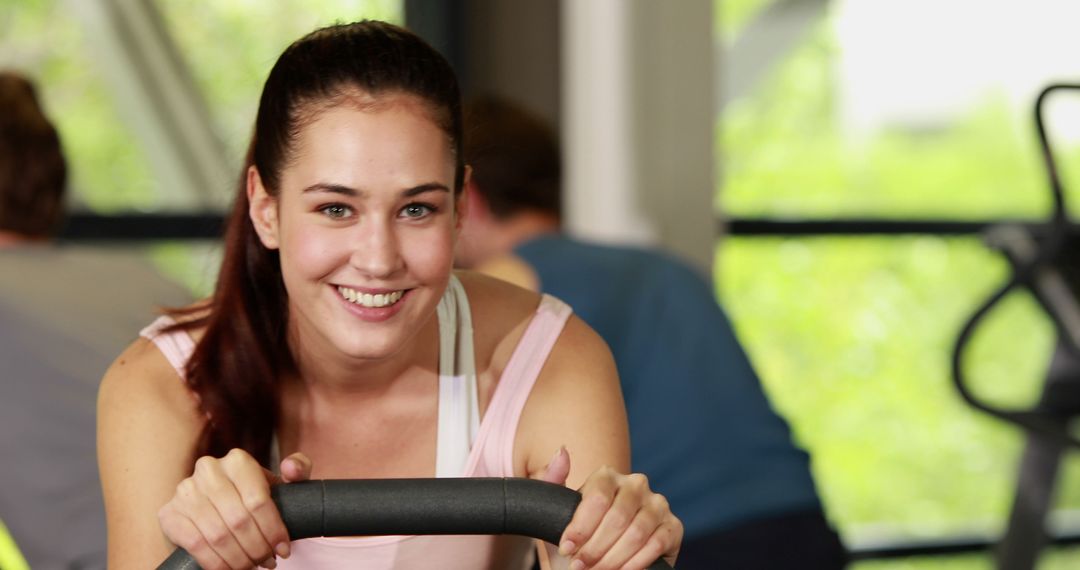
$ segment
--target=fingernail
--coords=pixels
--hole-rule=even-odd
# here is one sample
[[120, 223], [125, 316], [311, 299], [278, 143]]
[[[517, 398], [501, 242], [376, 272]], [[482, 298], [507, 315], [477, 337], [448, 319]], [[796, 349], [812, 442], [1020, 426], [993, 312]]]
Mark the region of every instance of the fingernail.
[[570, 540], [565, 540], [560, 543], [559, 548], [559, 553], [564, 556], [569, 556], [573, 554], [576, 548], [576, 544]]
[[570, 566], [570, 570], [584, 570], [586, 566], [584, 562], [580, 559], [576, 559], [571, 562]]
[[282, 558], [288, 558], [290, 555], [290, 548], [288, 543], [283, 542], [276, 545], [274, 549], [276, 554]]
[[560, 455], [563, 451], [565, 447], [561, 446], [560, 447], [554, 454], [549, 462], [549, 464], [555, 461]]
[[260, 566], [267, 569], [272, 570], [276, 569], [276, 561], [274, 558], [270, 558], [260, 564]]

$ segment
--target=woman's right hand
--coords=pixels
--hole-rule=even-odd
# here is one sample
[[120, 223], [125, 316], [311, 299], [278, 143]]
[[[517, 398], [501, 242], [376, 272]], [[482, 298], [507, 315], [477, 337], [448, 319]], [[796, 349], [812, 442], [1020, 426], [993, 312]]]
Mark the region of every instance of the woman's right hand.
[[158, 513], [161, 529], [172, 543], [183, 548], [206, 570], [238, 570], [259, 567], [276, 568], [275, 554], [286, 559], [290, 552], [287, 530], [270, 494], [270, 485], [306, 480], [311, 476], [311, 460], [301, 453], [290, 455], [280, 463], [280, 477], [261, 467], [251, 455], [241, 449], [233, 449], [223, 458], [201, 457], [196, 462], [193, 474], [179, 483], [174, 496]]

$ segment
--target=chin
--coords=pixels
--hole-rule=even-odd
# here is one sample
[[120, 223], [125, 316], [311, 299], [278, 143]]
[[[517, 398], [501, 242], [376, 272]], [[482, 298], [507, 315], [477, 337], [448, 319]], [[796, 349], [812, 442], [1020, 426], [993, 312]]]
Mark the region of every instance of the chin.
[[371, 360], [381, 360], [390, 358], [401, 352], [404, 346], [405, 342], [385, 342], [390, 339], [380, 339], [380, 342], [371, 342], [367, 343], [363, 346], [356, 347], [352, 354], [359, 358]]

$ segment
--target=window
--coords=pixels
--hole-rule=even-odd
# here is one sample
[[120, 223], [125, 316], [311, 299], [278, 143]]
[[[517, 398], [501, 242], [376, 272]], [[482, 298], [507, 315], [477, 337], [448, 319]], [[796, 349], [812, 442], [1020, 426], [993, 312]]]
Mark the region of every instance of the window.
[[[125, 3], [68, 3], [57, 0], [25, 0], [0, 13], [0, 66], [23, 70], [37, 82], [48, 111], [61, 134], [71, 169], [71, 199], [74, 208], [106, 213], [206, 207], [227, 202], [228, 198], [184, 202], [176, 198], [177, 188], [170, 185], [170, 173], [153, 160], [156, 145], [154, 117], [145, 115], [130, 99], [141, 84], [154, 79], [138, 75], [128, 63], [114, 58], [116, 35], [127, 37], [119, 49], [140, 49], [139, 38], [160, 38], [171, 49], [178, 48], [181, 69], [194, 75], [195, 97], [208, 108], [209, 124], [202, 126], [225, 143], [227, 180], [214, 179], [215, 189], [178, 188], [181, 193], [230, 194], [234, 174], [250, 133], [259, 92], [272, 63], [288, 43], [320, 25], [369, 18], [403, 22], [403, 0], [320, 0], [202, 2], [179, 0], [137, 5], [151, 15], [150, 20], [123, 13], [135, 9]], [[127, 34], [105, 33], [111, 23], [124, 22]], [[150, 86], [151, 97], [164, 97], [161, 91], [171, 86]], [[164, 32], [153, 28], [154, 17], [164, 22]]]
[[[811, 219], [867, 218], [961, 220], [1045, 217], [1051, 207], [1046, 176], [1040, 160], [1031, 111], [1037, 91], [1053, 80], [1080, 82], [1079, 38], [1066, 25], [1080, 17], [1080, 7], [1064, 0], [1027, 3], [838, 1], [800, 3], [819, 7], [804, 36], [737, 99], [728, 101], [720, 117], [721, 187], [717, 199], [726, 218]], [[1003, 258], [983, 245], [979, 237], [727, 237], [718, 248], [717, 279], [719, 291], [776, 407], [791, 421], [798, 441], [811, 451], [818, 485], [832, 519], [852, 545], [880, 539], [919, 539], [1002, 531], [1011, 503], [1022, 439], [1017, 430], [970, 410], [951, 387], [949, 358], [960, 326], [1010, 271]], [[968, 369], [981, 393], [1001, 404], [1030, 405], [1038, 395], [1054, 338], [1049, 322], [1030, 298], [1020, 293], [995, 312], [967, 353]], [[1067, 190], [1080, 201], [1080, 96], [1064, 95], [1049, 108], [1048, 122]], [[768, 28], [770, 18], [798, 3], [755, 0], [723, 0], [717, 3], [718, 27], [729, 56], [738, 57], [739, 34]], [[864, 563], [857, 568], [989, 568], [988, 556]], [[1058, 509], [1080, 507], [1080, 463], [1070, 457], [1059, 483]], [[1040, 568], [1066, 568], [1080, 561], [1074, 550], [1044, 555]]]
[[207, 2], [192, 0], [168, 0], [157, 3], [168, 26], [194, 76], [201, 93], [206, 99], [217, 131], [225, 142], [232, 161], [238, 167], [249, 141], [262, 86], [274, 62], [290, 43], [320, 26], [363, 19], [378, 19], [404, 24], [404, 0], [307, 0]]
[[59, 131], [69, 165], [70, 199], [74, 208], [110, 212], [126, 209], [146, 209], [154, 206], [154, 180], [145, 156], [129, 129], [119, 117], [108, 86], [95, 67], [97, 63], [85, 47], [87, 37], [80, 22], [65, 3], [53, 0], [19, 2], [15, 9], [0, 11], [0, 67], [20, 70], [34, 79], [47, 112]]
[[[0, 67], [21, 70], [36, 81], [47, 111], [60, 132], [69, 164], [71, 210], [103, 214], [121, 214], [222, 209], [229, 201], [251, 130], [262, 83], [280, 52], [292, 41], [321, 25], [367, 18], [404, 22], [404, 0], [308, 0], [203, 2], [180, 0], [161, 2], [62, 2], [58, 0], [19, 0], [12, 9], [0, 10]], [[206, 113], [196, 113], [197, 125], [213, 144], [221, 143], [222, 151], [213, 166], [218, 167], [203, 185], [177, 180], [177, 159], [186, 149], [159, 144], [169, 140], [169, 129], [177, 130], [177, 118], [168, 111], [155, 115], [146, 111], [157, 101], [178, 96], [173, 85], [124, 59], [143, 48], [146, 41], [157, 55], [178, 66], [176, 74], [165, 73], [167, 79], [191, 86], [189, 102]], [[216, 265], [216, 246], [210, 244], [174, 243], [135, 248], [146, 251], [163, 270], [202, 295], [212, 287]], [[201, 172], [201, 167], [188, 165], [187, 170]]]

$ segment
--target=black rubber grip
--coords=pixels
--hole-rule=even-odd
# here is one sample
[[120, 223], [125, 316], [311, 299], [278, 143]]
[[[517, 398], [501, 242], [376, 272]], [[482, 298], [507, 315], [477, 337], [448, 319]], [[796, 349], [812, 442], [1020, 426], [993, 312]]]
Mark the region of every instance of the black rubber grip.
[[[557, 545], [581, 498], [579, 493], [561, 486], [534, 480], [515, 478], [442, 478], [436, 479], [334, 480], [311, 481], [274, 486], [272, 491], [291, 540], [316, 537], [395, 535], [489, 535], [509, 534], [532, 537]], [[187, 552], [179, 547], [159, 566], [157, 570], [200, 570], [199, 566]], [[650, 570], [671, 569], [662, 558], [651, 565]]]

